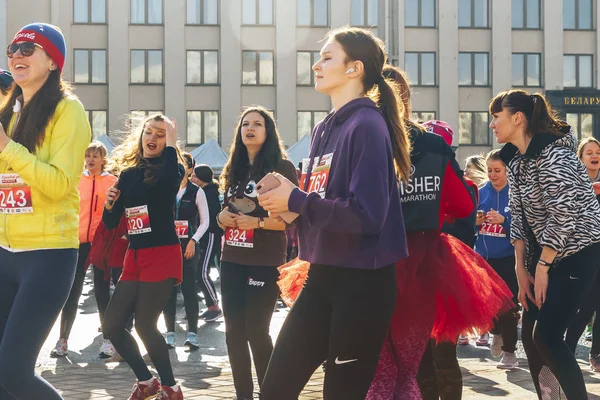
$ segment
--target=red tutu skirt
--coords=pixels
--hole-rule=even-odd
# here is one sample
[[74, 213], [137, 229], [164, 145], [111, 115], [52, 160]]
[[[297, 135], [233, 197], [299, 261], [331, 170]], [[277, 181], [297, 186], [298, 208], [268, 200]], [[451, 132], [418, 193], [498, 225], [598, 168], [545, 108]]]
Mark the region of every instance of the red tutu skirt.
[[[398, 289], [396, 309], [392, 322], [392, 331], [403, 331], [416, 324], [427, 323], [435, 312], [435, 320], [431, 335], [438, 341], [450, 341], [455, 342], [459, 334], [469, 332], [480, 333], [489, 331], [493, 326], [495, 317], [514, 308], [511, 291], [500, 277], [480, 255], [457, 239], [449, 235], [433, 231], [409, 233], [407, 237], [409, 257], [396, 263]], [[282, 293], [282, 298], [287, 305], [292, 305], [299, 294], [306, 279], [310, 264], [296, 259], [280, 267], [279, 285]]]

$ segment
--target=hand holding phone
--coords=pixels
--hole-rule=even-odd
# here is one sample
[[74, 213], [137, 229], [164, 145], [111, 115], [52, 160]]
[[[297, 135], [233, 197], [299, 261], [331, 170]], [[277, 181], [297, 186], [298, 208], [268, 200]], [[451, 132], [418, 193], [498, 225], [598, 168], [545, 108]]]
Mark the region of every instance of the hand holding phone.
[[[256, 189], [259, 195], [264, 194], [280, 186], [281, 182], [274, 173], [268, 173], [257, 185]], [[283, 212], [278, 214], [285, 222], [289, 224], [293, 222], [299, 215], [299, 214], [289, 211], [287, 212]]]

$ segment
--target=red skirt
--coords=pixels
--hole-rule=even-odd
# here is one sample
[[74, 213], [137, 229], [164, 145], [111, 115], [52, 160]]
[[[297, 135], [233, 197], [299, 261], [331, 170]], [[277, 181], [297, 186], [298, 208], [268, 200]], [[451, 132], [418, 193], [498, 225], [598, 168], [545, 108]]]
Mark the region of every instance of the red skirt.
[[[449, 235], [433, 231], [408, 233], [407, 238], [409, 257], [396, 263], [398, 292], [396, 310], [392, 323], [392, 330], [405, 330], [407, 326], [430, 320], [430, 312], [435, 312], [435, 321], [431, 335], [438, 341], [456, 341], [458, 335], [464, 332], [486, 332], [492, 328], [495, 317], [515, 307], [510, 289], [499, 276], [480, 255], [457, 239]], [[281, 298], [290, 306], [299, 294], [306, 278], [310, 264], [296, 259], [280, 267], [280, 278], [278, 283], [282, 292]], [[411, 318], [406, 318], [408, 309]], [[435, 297], [435, 307], [431, 306]]]

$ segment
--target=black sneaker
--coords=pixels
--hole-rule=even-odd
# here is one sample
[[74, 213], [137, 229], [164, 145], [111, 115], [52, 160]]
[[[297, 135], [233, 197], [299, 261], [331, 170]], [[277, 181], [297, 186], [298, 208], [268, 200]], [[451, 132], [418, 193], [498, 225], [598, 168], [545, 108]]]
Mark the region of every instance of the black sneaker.
[[208, 310], [206, 310], [201, 314], [199, 316], [200, 319], [204, 319], [207, 315], [210, 310], [206, 309]]
[[218, 310], [209, 310], [205, 313], [204, 320], [208, 322], [216, 321], [219, 318], [223, 315], [221, 310], [220, 309]]

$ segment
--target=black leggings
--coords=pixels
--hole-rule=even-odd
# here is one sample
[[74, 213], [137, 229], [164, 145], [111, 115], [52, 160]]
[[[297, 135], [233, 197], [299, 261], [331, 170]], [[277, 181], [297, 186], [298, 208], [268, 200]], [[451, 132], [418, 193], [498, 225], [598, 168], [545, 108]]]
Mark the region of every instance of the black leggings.
[[222, 261], [221, 266], [221, 287], [226, 333], [226, 343], [237, 397], [253, 399], [253, 386], [250, 355], [248, 344], [250, 345], [259, 384], [263, 381], [273, 349], [273, 344], [269, 332], [270, 323], [279, 292], [277, 281], [279, 273], [276, 267], [270, 266], [249, 266], [231, 263]]
[[214, 283], [210, 277], [211, 260], [213, 260], [221, 243], [221, 236], [217, 236], [210, 232], [207, 232], [203, 237], [200, 243], [200, 254], [198, 266], [198, 281], [200, 289], [202, 293], [207, 307], [211, 307], [218, 304], [219, 301]]
[[592, 334], [592, 343], [590, 351], [590, 355], [596, 355], [600, 354], [600, 315], [597, 315], [600, 311], [600, 274], [598, 274], [594, 284], [587, 294], [584, 302], [567, 330], [565, 341], [574, 354], [579, 340], [586, 327], [590, 323], [595, 311], [597, 314], [594, 320]]
[[422, 358], [417, 375], [417, 379], [423, 400], [460, 400], [462, 397], [462, 373], [457, 359], [456, 350], [456, 343], [448, 342], [443, 342], [436, 344], [436, 339], [430, 339]]
[[[110, 299], [110, 284], [111, 280], [115, 285], [118, 281], [123, 269], [122, 267], [112, 268], [110, 280], [105, 279], [103, 270], [100, 269], [95, 266], [93, 267], [94, 277], [94, 291], [98, 309], [101, 327]], [[133, 319], [132, 317], [127, 325], [127, 330], [131, 331], [133, 327]], [[106, 339], [106, 334], [102, 336]]]
[[135, 325], [136, 331], [142, 340], [154, 365], [160, 376], [162, 385], [175, 386], [175, 382], [169, 356], [167, 344], [157, 327], [157, 321], [167, 302], [174, 286], [176, 279], [170, 278], [164, 281], [153, 282], [119, 281], [108, 306], [103, 323], [103, 331], [106, 337], [111, 341], [115, 348], [132, 369], [139, 381], [145, 381], [151, 379], [152, 375], [143, 359], [136, 341], [126, 327], [133, 314], [135, 313]]
[[551, 387], [555, 377], [562, 388], [566, 397], [570, 399], [584, 400], [588, 398], [582, 373], [573, 353], [564, 340], [564, 335], [566, 330], [582, 303], [588, 291], [595, 281], [600, 265], [600, 243], [596, 243], [572, 255], [561, 260], [557, 266], [553, 267], [549, 274], [549, 282], [545, 301], [540, 310], [528, 300], [529, 311], [524, 311], [522, 331], [522, 342], [527, 355], [531, 374], [539, 399], [542, 395], [541, 386], [548, 390], [556, 391], [561, 389]]
[[91, 243], [80, 243], [75, 278], [71, 287], [70, 293], [61, 313], [60, 330], [60, 338], [65, 339], [69, 338], [77, 313], [79, 301], [83, 290], [83, 286], [86, 273], [85, 263], [89, 255], [91, 248]]
[[320, 265], [312, 265], [302, 292], [290, 312], [280, 332], [262, 387], [261, 395], [264, 400], [296, 400], [316, 369], [327, 359], [323, 395], [324, 400], [363, 400], [366, 396], [375, 373], [382, 345], [387, 333], [395, 306], [396, 292], [396, 267], [392, 265], [376, 270], [366, 270]]
[[515, 268], [515, 256], [491, 259], [486, 259], [490, 265], [504, 281], [512, 292], [513, 296], [512, 300], [517, 307], [499, 316], [495, 322], [495, 326], [490, 332], [495, 335], [499, 334], [502, 335], [503, 343], [502, 350], [509, 353], [515, 353], [518, 339], [518, 321], [519, 317], [518, 300], [518, 285]]
[[[184, 305], [188, 322], [188, 332], [197, 333], [199, 308], [196, 286], [196, 271], [198, 256], [197, 248], [195, 254], [190, 260], [183, 257], [183, 279], [181, 285], [181, 289], [184, 300]], [[173, 287], [172, 292], [164, 311], [164, 317], [168, 332], [175, 332], [176, 307], [177, 295], [177, 287]], [[182, 243], [182, 251], [188, 246], [185, 242], [185, 248]]]

